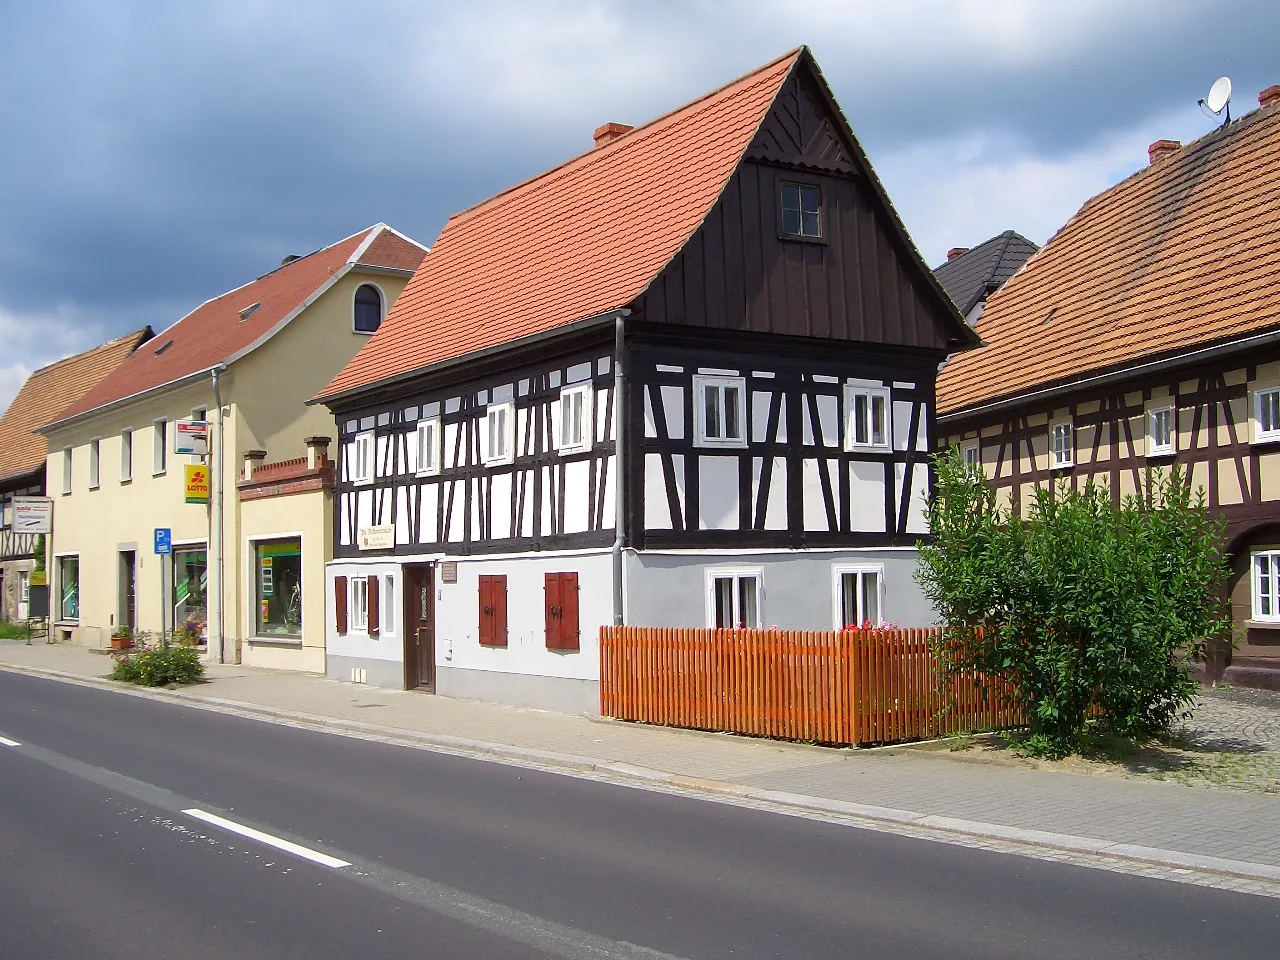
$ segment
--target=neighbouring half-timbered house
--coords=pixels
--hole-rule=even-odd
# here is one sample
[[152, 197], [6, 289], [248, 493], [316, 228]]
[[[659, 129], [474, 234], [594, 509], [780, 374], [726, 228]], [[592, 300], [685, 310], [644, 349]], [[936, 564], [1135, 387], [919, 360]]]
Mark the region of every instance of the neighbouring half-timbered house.
[[1115, 502], [1144, 488], [1146, 470], [1180, 463], [1204, 492], [1209, 508], [1226, 519], [1232, 565], [1231, 602], [1239, 643], [1233, 654], [1222, 649], [1210, 664], [1209, 677], [1280, 689], [1280, 228], [1280, 86], [1260, 95], [1260, 108], [1188, 145], [1163, 140], [1151, 145], [1149, 166], [1089, 201], [989, 302], [976, 329], [986, 345], [949, 362], [938, 379], [940, 442], [958, 445], [969, 462], [981, 466], [1007, 505], [1024, 511], [1034, 487], [1066, 479], [1075, 487], [1091, 480], [1109, 489]]
[[588, 153], [452, 217], [382, 328], [321, 396], [340, 426], [334, 558], [327, 580], [329, 674], [335, 678], [577, 711], [598, 710], [598, 632], [600, 625], [832, 627], [866, 619], [926, 625], [934, 616], [912, 577], [917, 539], [924, 533], [936, 368], [942, 359], [977, 340], [919, 258], [808, 51], [803, 48], [640, 128], [606, 123]]

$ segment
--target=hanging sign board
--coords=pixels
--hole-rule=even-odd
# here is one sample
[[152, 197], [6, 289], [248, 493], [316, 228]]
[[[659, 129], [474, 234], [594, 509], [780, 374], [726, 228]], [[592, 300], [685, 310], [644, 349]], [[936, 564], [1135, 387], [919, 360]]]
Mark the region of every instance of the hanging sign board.
[[210, 496], [210, 483], [209, 468], [202, 464], [188, 464], [184, 466], [185, 482], [184, 486], [185, 494], [185, 502], [191, 504], [208, 504]]
[[358, 533], [358, 549], [365, 550], [392, 549], [395, 545], [394, 534], [394, 525], [380, 525], [361, 528]]
[[35, 497], [15, 497], [12, 502], [13, 532], [17, 534], [50, 534], [52, 529], [53, 500], [49, 498]]
[[174, 454], [181, 455], [206, 456], [208, 452], [208, 425], [207, 421], [185, 420], [175, 421], [174, 446]]
[[47, 574], [45, 570], [35, 570], [30, 573], [29, 586], [47, 586]]

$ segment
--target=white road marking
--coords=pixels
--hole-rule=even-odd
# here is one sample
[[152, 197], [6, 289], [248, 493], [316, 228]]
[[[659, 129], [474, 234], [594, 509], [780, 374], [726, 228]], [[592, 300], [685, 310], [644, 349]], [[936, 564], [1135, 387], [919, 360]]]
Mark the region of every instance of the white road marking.
[[19, 742], [0, 736], [0, 744], [11, 747], [18, 747], [22, 745]]
[[272, 847], [328, 867], [339, 868], [350, 866], [350, 862], [336, 858], [221, 817], [196, 808], [192, 808], [181, 811], [187, 815]]

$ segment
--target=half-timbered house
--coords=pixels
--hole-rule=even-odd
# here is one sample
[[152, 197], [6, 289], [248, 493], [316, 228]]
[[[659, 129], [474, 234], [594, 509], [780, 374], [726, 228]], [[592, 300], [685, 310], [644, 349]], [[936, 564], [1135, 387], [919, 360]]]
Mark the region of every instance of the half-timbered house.
[[937, 364], [977, 340], [918, 256], [809, 52], [803, 48], [644, 126], [603, 125], [593, 150], [452, 217], [382, 328], [319, 398], [333, 409], [340, 432], [334, 552], [328, 579], [328, 673], [337, 678], [570, 710], [598, 710], [598, 627], [610, 623], [680, 626], [774, 625], [824, 629], [866, 619], [926, 625], [933, 614], [912, 578], [916, 542], [923, 532]]
[[1258, 109], [1186, 146], [1162, 139], [1150, 147], [1149, 166], [1091, 200], [989, 302], [976, 328], [986, 346], [949, 361], [937, 382], [941, 442], [960, 446], [967, 461], [982, 467], [1008, 506], [1025, 510], [1033, 487], [1063, 479], [1075, 487], [1091, 480], [1110, 490], [1114, 502], [1143, 489], [1147, 470], [1180, 463], [1204, 492], [1209, 508], [1227, 520], [1233, 618], [1240, 641], [1234, 653], [1223, 650], [1210, 665], [1210, 676], [1280, 688], [1280, 233], [1280, 86], [1263, 92]]

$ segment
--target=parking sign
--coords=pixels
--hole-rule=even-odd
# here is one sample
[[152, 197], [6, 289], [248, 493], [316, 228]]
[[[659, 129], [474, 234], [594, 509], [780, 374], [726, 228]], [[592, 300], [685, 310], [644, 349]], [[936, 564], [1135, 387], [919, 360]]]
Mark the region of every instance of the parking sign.
[[154, 528], [154, 553], [158, 555], [168, 555], [172, 553], [172, 537], [170, 528]]

